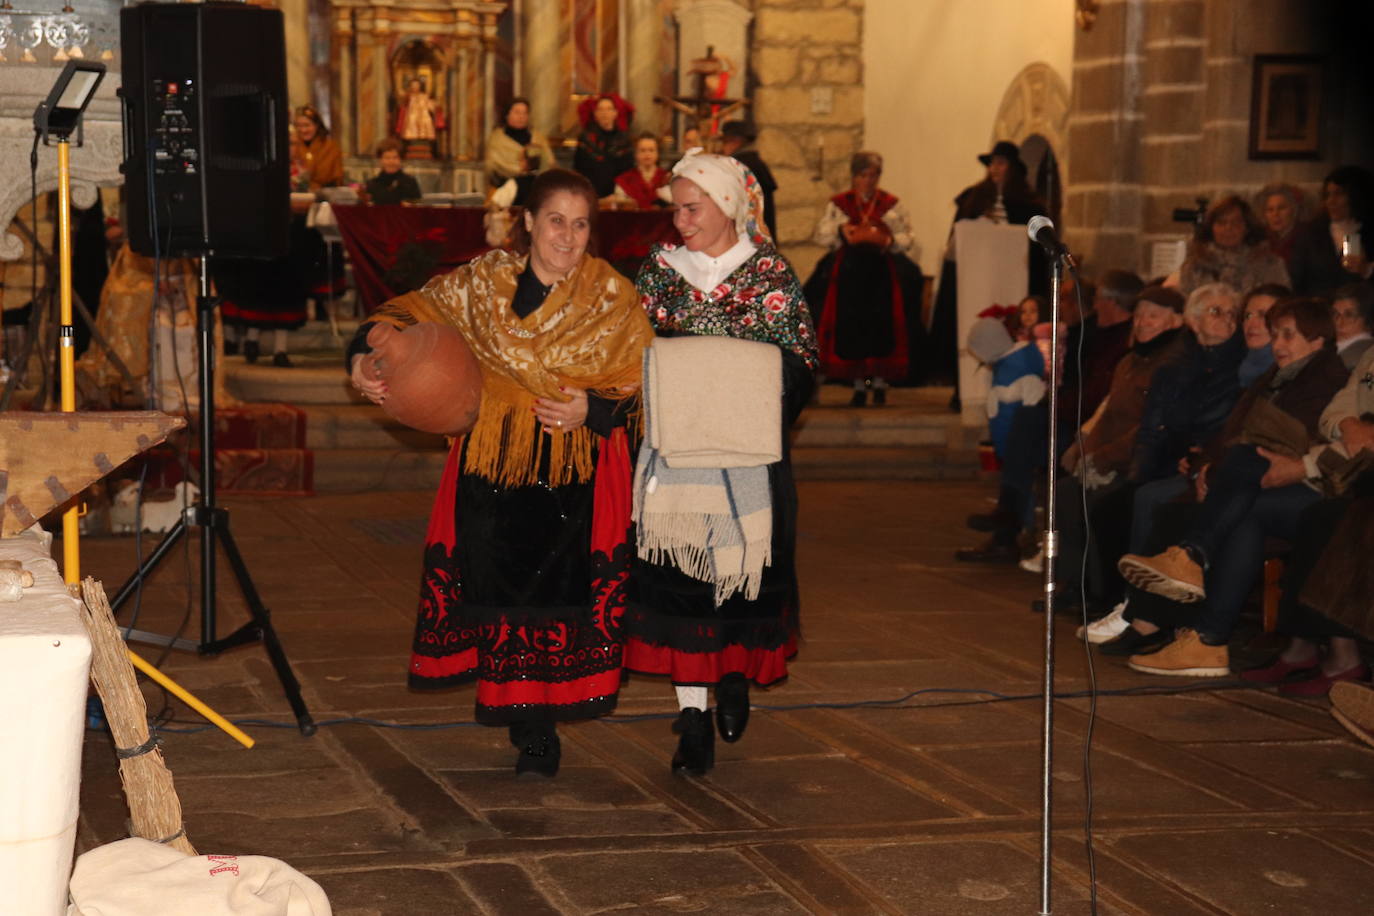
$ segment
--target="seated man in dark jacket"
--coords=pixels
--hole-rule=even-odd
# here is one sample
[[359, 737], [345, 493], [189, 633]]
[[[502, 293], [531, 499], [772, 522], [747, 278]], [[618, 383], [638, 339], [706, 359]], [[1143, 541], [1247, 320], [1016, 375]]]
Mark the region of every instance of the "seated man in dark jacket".
[[[1119, 564], [1122, 575], [1136, 587], [1184, 603], [1207, 600], [1202, 612], [1173, 641], [1161, 646], [1142, 646], [1130, 659], [1130, 667], [1147, 673], [1188, 676], [1224, 676], [1229, 673], [1228, 641], [1234, 624], [1263, 563], [1263, 542], [1266, 537], [1292, 538], [1300, 513], [1320, 497], [1309, 481], [1319, 473], [1299, 456], [1319, 438], [1318, 421], [1324, 408], [1345, 383], [1348, 374], [1333, 348], [1334, 330], [1329, 303], [1319, 299], [1291, 299], [1275, 305], [1266, 316], [1273, 336], [1275, 364], [1244, 393], [1209, 452], [1210, 463], [1201, 471], [1199, 490], [1202, 502], [1184, 536], [1157, 556], [1124, 555]], [[1251, 444], [1266, 406], [1265, 401], [1305, 430], [1306, 443], [1292, 445], [1290, 456]], [[1139, 618], [1132, 632], [1141, 632]]]

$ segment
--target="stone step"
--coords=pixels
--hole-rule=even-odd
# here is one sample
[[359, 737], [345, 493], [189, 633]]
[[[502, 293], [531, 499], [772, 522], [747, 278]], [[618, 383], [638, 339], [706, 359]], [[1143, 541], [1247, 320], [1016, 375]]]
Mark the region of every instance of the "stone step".
[[232, 394], [249, 402], [285, 402], [300, 406], [316, 404], [366, 404], [366, 400], [352, 389], [343, 370], [341, 351], [301, 351], [289, 353], [293, 367], [281, 368], [272, 365], [270, 355], [250, 364], [241, 356], [226, 356], [223, 363], [226, 388]]

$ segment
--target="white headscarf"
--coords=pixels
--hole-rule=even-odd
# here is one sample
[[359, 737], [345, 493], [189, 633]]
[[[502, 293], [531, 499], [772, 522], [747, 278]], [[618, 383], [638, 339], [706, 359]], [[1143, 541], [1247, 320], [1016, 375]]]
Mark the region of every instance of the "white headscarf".
[[733, 221], [740, 236], [757, 243], [771, 240], [763, 218], [763, 196], [757, 178], [747, 167], [732, 157], [705, 153], [699, 146], [688, 150], [672, 170], [673, 178], [684, 178], [693, 182]]

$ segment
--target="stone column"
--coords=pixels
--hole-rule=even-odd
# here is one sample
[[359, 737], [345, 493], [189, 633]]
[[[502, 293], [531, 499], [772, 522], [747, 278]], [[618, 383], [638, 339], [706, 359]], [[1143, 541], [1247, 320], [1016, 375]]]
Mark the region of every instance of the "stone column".
[[624, 95], [636, 108], [635, 126], [639, 130], [660, 131], [659, 107], [653, 100], [659, 90], [660, 40], [664, 25], [658, 17], [659, 0], [621, 0], [623, 15], [622, 46], [626, 49], [621, 61], [621, 69], [626, 90]]
[[495, 43], [497, 39], [497, 22], [495, 14], [483, 13], [481, 21], [481, 51], [483, 64], [482, 75], [482, 137], [484, 142], [491, 132], [495, 123], [495, 100], [494, 96], [495, 74]]
[[389, 117], [389, 103], [393, 94], [388, 57], [388, 48], [392, 31], [390, 16], [391, 9], [390, 5], [383, 6], [379, 4], [375, 10], [372, 30], [373, 46], [371, 54], [373, 62], [372, 99], [369, 113], [363, 103], [368, 100], [360, 99], [359, 112], [360, 118], [366, 118], [363, 124], [364, 134], [361, 153], [369, 153], [379, 140], [390, 134]]
[[1075, 45], [1071, 112], [1068, 119], [1069, 146], [1072, 151], [1063, 209], [1064, 231], [1082, 260], [1094, 271], [1115, 267], [1141, 269], [1142, 154], [1143, 118], [1141, 95], [1144, 79], [1146, 0], [1125, 0], [1103, 5], [1092, 31], [1078, 31]]
[[522, 58], [516, 64], [523, 69], [523, 83], [526, 97], [530, 100], [531, 128], [548, 135], [558, 134], [560, 127], [562, 83], [559, 63], [561, 59], [560, 36], [562, 28], [561, 4], [542, 1], [524, 4]]
[[334, 10], [333, 50], [335, 59], [332, 91], [335, 115], [332, 127], [336, 136], [340, 140], [345, 156], [358, 156], [359, 145], [354, 116], [354, 85], [356, 77], [353, 58], [353, 38], [352, 8], [337, 6]]

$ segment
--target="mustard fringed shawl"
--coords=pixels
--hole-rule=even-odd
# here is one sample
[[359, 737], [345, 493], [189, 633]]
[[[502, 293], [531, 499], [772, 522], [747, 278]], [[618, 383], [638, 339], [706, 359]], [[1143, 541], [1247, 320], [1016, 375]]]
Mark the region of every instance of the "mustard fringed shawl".
[[[511, 307], [519, 278], [528, 257], [498, 249], [428, 283], [424, 288], [386, 302], [371, 318], [404, 327], [424, 320], [452, 325], [462, 334], [482, 368], [483, 384], [479, 418], [467, 437], [464, 470], [507, 487], [537, 483], [542, 457], [548, 455], [548, 483], [554, 486], [590, 480], [594, 469], [593, 454], [595, 434], [583, 427], [544, 434], [532, 412], [536, 398], [568, 400], [559, 387], [583, 389], [615, 400], [633, 396], [641, 381], [642, 350], [653, 340], [653, 333], [633, 285], [604, 261], [587, 255], [569, 275], [555, 284], [540, 307], [521, 320]], [[630, 421], [638, 426], [638, 410]]]

